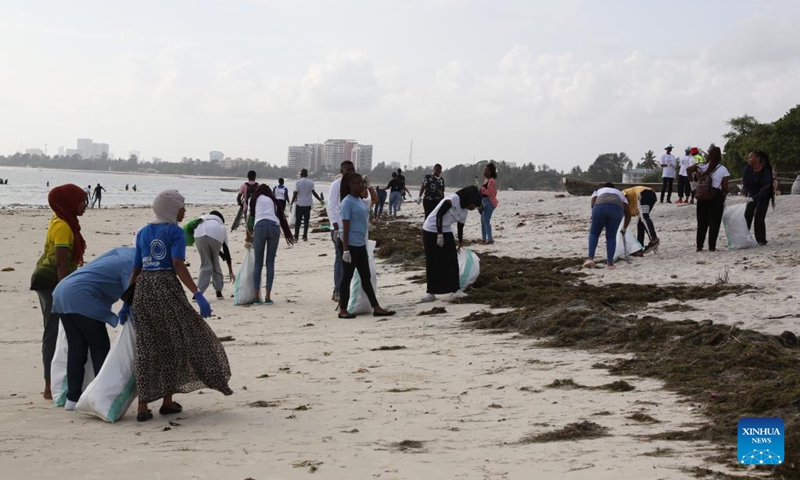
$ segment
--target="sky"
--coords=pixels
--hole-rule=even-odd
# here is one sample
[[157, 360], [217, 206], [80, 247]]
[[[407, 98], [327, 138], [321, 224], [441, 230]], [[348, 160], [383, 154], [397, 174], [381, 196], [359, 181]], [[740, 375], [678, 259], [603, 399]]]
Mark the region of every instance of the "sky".
[[407, 163], [412, 138], [414, 166], [441, 163], [446, 167], [488, 158], [568, 170], [576, 164], [586, 169], [601, 152], [625, 152], [637, 162], [648, 149], [660, 154], [669, 142], [677, 147], [723, 145], [727, 119], [747, 113], [764, 122], [774, 121], [800, 102], [800, 1], [620, 0], [473, 0], [291, 0], [140, 0], [136, 2], [0, 0], [0, 155], [47, 145], [48, 154], [58, 153], [58, 147], [75, 148], [79, 136], [110, 144], [112, 154], [123, 158], [136, 149], [145, 160], [157, 156], [169, 162], [188, 157], [207, 159], [209, 150], [286, 165], [288, 146], [344, 137], [374, 146], [374, 161]]

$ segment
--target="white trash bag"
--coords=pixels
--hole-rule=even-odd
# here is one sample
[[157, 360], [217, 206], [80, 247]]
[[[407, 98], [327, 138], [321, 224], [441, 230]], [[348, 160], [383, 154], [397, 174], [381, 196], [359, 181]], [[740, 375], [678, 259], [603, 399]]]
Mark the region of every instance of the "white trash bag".
[[129, 320], [126, 324], [122, 326], [122, 330], [115, 340], [98, 375], [85, 389], [76, 406], [75, 410], [81, 413], [96, 416], [108, 422], [113, 423], [123, 417], [137, 396], [134, 371], [135, 363], [136, 337], [133, 321]]
[[[373, 310], [368, 298], [363, 289], [361, 284], [362, 280], [359, 275], [358, 271], [356, 271], [351, 281], [350, 288], [350, 296], [347, 308], [348, 313], [353, 314], [363, 314], [372, 312]], [[368, 253], [371, 282], [374, 291], [377, 296], [377, 277], [374, 253], [376, 242], [368, 239], [366, 246]]]
[[624, 222], [621, 222], [617, 235], [617, 242], [614, 257], [614, 262], [620, 258], [626, 258], [637, 252], [643, 250], [643, 247], [631, 230], [630, 228], [633, 224], [633, 218], [628, 229], [624, 235], [621, 233]]
[[458, 254], [459, 278], [460, 289], [463, 291], [469, 286], [473, 284], [477, 279], [480, 273], [480, 263], [479, 258], [475, 252], [468, 248], [462, 248]]
[[290, 228], [294, 228], [296, 222], [295, 211], [295, 204], [290, 205], [289, 214], [287, 220], [288, 224]]
[[245, 256], [240, 269], [236, 277], [234, 285], [234, 305], [248, 305], [253, 303], [255, 299], [254, 277], [255, 255], [253, 248], [247, 248]]
[[723, 214], [723, 222], [727, 240], [727, 245], [728, 249], [740, 249], [753, 248], [759, 245], [748, 228], [744, 214], [747, 203], [743, 203], [725, 207]]
[[[66, 334], [60, 320], [58, 321], [58, 334], [55, 353], [51, 362], [51, 392], [53, 396], [53, 400], [56, 407], [64, 407], [68, 391], [67, 360], [68, 362], [68, 342]], [[88, 354], [86, 363], [84, 366], [84, 376], [83, 389], [84, 391], [94, 378], [94, 370], [90, 353]]]

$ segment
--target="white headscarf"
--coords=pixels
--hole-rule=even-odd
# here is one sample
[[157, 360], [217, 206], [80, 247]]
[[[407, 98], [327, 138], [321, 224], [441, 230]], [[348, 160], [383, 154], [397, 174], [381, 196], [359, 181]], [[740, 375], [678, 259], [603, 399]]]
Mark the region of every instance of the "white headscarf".
[[176, 190], [165, 190], [158, 194], [153, 203], [153, 210], [157, 219], [152, 223], [170, 223], [176, 225], [178, 224], [177, 217], [179, 212], [185, 205], [183, 196]]

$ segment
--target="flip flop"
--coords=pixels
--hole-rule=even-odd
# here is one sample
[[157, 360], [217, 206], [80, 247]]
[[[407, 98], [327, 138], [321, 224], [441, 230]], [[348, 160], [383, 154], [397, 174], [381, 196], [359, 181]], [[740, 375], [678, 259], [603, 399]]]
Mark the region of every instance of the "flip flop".
[[[167, 415], [181, 413], [182, 411], [182, 407], [179, 403], [175, 402], [174, 401], [174, 406], [171, 407], [163, 406], [163, 404], [159, 410], [159, 414], [162, 415]], [[152, 415], [151, 413], [151, 417], [152, 419]]]
[[392, 310], [388, 310], [390, 311], [382, 312], [373, 312], [373, 316], [376, 317], [383, 317], [392, 316], [396, 314], [396, 312]]
[[148, 409], [146, 412], [138, 412], [137, 415], [137, 422], [144, 422], [149, 420], [153, 418], [153, 416], [152, 411]]
[[349, 313], [345, 315], [342, 315], [340, 312], [338, 315], [338, 318], [343, 319], [351, 319], [356, 318], [356, 315], [354, 314]]

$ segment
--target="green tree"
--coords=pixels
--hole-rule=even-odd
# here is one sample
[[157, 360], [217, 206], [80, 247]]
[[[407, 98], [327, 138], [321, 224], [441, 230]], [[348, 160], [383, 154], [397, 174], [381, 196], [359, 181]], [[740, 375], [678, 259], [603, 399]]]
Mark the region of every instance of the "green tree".
[[619, 153], [608, 153], [599, 155], [586, 172], [586, 179], [595, 182], [621, 182], [624, 167], [631, 159], [623, 152]]
[[655, 153], [651, 150], [648, 150], [641, 159], [641, 161], [637, 164], [637, 168], [643, 168], [647, 170], [657, 170], [660, 166], [656, 159]]

